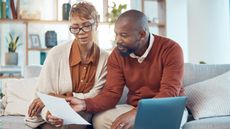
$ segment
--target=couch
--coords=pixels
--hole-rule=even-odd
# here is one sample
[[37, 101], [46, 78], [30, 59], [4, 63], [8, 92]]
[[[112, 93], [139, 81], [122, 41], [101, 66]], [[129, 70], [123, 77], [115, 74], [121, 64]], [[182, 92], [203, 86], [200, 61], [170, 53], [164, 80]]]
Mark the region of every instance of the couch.
[[41, 66], [36, 65], [33, 65], [29, 66], [25, 66], [23, 72], [23, 77], [25, 78], [17, 79], [7, 79], [1, 80], [2, 82], [2, 91], [4, 95], [4, 96], [1, 101], [0, 106], [0, 129], [31, 129], [31, 128], [25, 125], [24, 122], [24, 115], [26, 112], [29, 102], [30, 102], [33, 95], [32, 90], [35, 90], [35, 84], [37, 80], [38, 75], [40, 74]]
[[194, 64], [187, 63], [185, 66], [184, 80], [183, 81], [184, 86], [186, 95], [188, 99], [187, 102], [187, 109], [191, 112], [188, 118], [188, 122], [183, 126], [183, 129], [230, 129], [230, 103], [229, 99], [230, 95], [230, 64], [215, 64], [217, 65], [209, 64]]
[[[211, 106], [204, 101], [205, 105], [202, 105], [201, 101], [194, 102], [193, 99], [196, 100], [203, 97], [199, 95], [207, 92], [208, 96], [210, 91], [212, 95], [224, 89], [226, 93], [228, 92], [229, 86], [227, 88], [223, 86], [225, 88], [214, 89], [216, 88], [210, 88], [215, 90], [215, 93], [206, 86], [212, 87], [212, 84], [208, 83], [219, 82], [214, 84], [226, 85], [230, 79], [230, 74], [229, 76], [225, 73], [230, 73], [230, 64], [219, 64], [215, 65], [203, 64], [197, 64], [185, 63], [185, 71], [183, 83], [185, 88], [186, 96], [188, 97], [187, 106], [189, 113], [188, 120], [181, 129], [230, 129], [230, 103], [228, 107], [220, 104], [221, 110], [220, 112], [213, 110], [215, 109], [208, 110], [209, 107], [213, 107], [213, 103], [211, 103]], [[0, 116], [0, 129], [13, 129], [15, 128], [20, 129], [29, 129], [29, 127], [24, 124], [23, 120], [24, 116], [22, 115], [10, 114], [6, 116]], [[126, 99], [126, 95], [128, 91], [125, 87], [123, 95], [119, 103], [124, 103]], [[207, 100], [212, 100], [211, 102], [218, 101], [223, 98], [217, 98], [220, 96], [216, 96]], [[193, 94], [194, 89], [200, 91], [200, 92], [195, 91], [195, 94], [200, 93], [196, 95]], [[230, 97], [230, 92], [223, 96]], [[228, 110], [228, 112], [221, 113], [222, 110]], [[223, 75], [226, 78], [227, 75], [227, 79], [223, 79]], [[220, 103], [216, 104], [226, 103], [221, 101]], [[224, 81], [227, 83], [220, 84]], [[206, 112], [203, 115], [202, 112]], [[200, 106], [201, 108], [196, 108]], [[200, 109], [203, 107], [205, 109]], [[198, 87], [202, 87], [201, 89]], [[33, 75], [28, 74], [31, 76]], [[30, 78], [33, 79], [35, 78]]]

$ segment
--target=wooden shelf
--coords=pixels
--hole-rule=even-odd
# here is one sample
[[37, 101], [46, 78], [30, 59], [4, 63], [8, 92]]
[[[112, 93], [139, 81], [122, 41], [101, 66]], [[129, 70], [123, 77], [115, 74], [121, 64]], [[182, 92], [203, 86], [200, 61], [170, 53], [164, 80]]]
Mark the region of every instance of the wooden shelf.
[[152, 2], [157, 3], [157, 9], [158, 13], [157, 16], [157, 20], [155, 23], [154, 21], [149, 23], [149, 26], [152, 27], [158, 27], [158, 34], [161, 35], [166, 36], [166, 0], [141, 0], [141, 8], [142, 12], [146, 13], [144, 12], [145, 10], [145, 2], [154, 1]]
[[147, 1], [164, 1], [162, 0], [144, 0]]
[[149, 26], [152, 27], [156, 26], [157, 27], [165, 27], [165, 24], [163, 23], [159, 23], [149, 22]]
[[20, 23], [20, 24], [25, 22], [26, 21], [14, 19], [0, 19], [0, 23]]
[[52, 48], [28, 48], [28, 51], [48, 51]]
[[8, 78], [17, 79], [22, 78], [22, 76], [0, 76], [0, 79], [10, 79]]
[[29, 51], [48, 51], [51, 49], [49, 48], [29, 48], [29, 25], [32, 24], [54, 24], [69, 25], [70, 23], [69, 21], [65, 21], [53, 20], [41, 20], [25, 19], [0, 19], [0, 23], [5, 23], [5, 24], [9, 23], [10, 24], [14, 23], [19, 24], [25, 24], [26, 28], [25, 27], [25, 32], [26, 38], [25, 36], [26, 42], [25, 40], [26, 46], [26, 50], [25, 55], [26, 53], [25, 64], [28, 65], [29, 63], [29, 58], [28, 54], [29, 56]]
[[51, 20], [24, 20], [29, 23], [43, 24], [70, 24], [70, 22], [69, 21], [65, 21]]
[[44, 23], [51, 24], [69, 24], [69, 21], [65, 21], [53, 20], [35, 20], [21, 19], [0, 19], [0, 23], [8, 23], [6, 22], [13, 23], [31, 23], [46, 24]]

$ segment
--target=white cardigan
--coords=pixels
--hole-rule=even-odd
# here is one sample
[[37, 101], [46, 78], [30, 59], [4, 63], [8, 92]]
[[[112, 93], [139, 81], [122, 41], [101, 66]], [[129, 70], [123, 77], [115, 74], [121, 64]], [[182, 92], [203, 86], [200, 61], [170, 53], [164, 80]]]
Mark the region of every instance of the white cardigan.
[[[63, 94], [67, 92], [72, 92], [72, 83], [70, 70], [69, 59], [70, 52], [72, 44], [72, 42], [68, 42], [70, 43], [65, 43], [57, 46], [53, 48], [50, 50], [42, 68], [38, 81], [37, 86], [37, 90], [35, 91], [41, 92], [46, 94], [51, 93], [59, 94]], [[91, 90], [87, 93], [74, 93], [73, 96], [82, 99], [93, 97], [97, 95], [101, 90], [105, 83], [105, 81], [107, 73], [107, 61], [109, 54], [105, 51], [101, 49], [100, 50], [100, 55], [98, 64], [95, 77], [95, 81], [94, 85]], [[30, 126], [35, 127], [40, 126], [36, 124], [35, 125], [36, 119], [33, 123], [28, 122], [33, 120], [29, 120], [28, 116], [25, 120], [26, 120], [26, 124]], [[42, 110], [41, 115], [44, 120], [46, 120], [47, 109], [45, 106]]]
[[[51, 49], [48, 55], [40, 74], [37, 86], [37, 91], [48, 94], [48, 93], [63, 94], [67, 92], [71, 92], [72, 90], [72, 83], [70, 70], [69, 59], [70, 52], [72, 43], [67, 43], [56, 46], [55, 48]], [[97, 95], [103, 86], [105, 82], [105, 78], [107, 73], [107, 68], [106, 64], [107, 64], [108, 53], [101, 49], [100, 50], [100, 55], [98, 64], [95, 77], [95, 82], [93, 87], [89, 92], [84, 94], [82, 93], [74, 93], [74, 96], [78, 98], [83, 99], [93, 97]]]

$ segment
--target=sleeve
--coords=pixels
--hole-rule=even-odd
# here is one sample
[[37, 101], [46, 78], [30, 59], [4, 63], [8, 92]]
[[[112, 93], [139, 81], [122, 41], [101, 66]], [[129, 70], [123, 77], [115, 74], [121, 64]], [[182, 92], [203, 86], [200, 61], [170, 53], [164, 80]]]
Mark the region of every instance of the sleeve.
[[[58, 76], [56, 68], [58, 67], [54, 65], [57, 65], [57, 59], [55, 62], [54, 56], [55, 56], [51, 50], [48, 55], [45, 61], [44, 66], [43, 66], [39, 76], [39, 78], [36, 85], [38, 85], [37, 86], [33, 100], [36, 98], [37, 98], [36, 92], [41, 92], [47, 94], [51, 92], [55, 93], [55, 87], [53, 86], [57, 86], [57, 76], [52, 76], [57, 74]], [[39, 121], [42, 121], [38, 119], [36, 120], [30, 121], [31, 117], [30, 119], [27, 114], [25, 120], [27, 120], [26, 123], [28, 125], [33, 125], [40, 126], [38, 125], [44, 123]], [[46, 115], [48, 111], [46, 107], [44, 107], [41, 112], [41, 114], [40, 114], [44, 121], [45, 120], [46, 122]]]
[[108, 68], [108, 74], [107, 74], [105, 86], [103, 87], [102, 92], [99, 93], [96, 97], [92, 98], [85, 99], [86, 105], [86, 110], [89, 112], [98, 112], [102, 111], [115, 107], [115, 106], [118, 102], [122, 94], [124, 87], [125, 82], [124, 79], [122, 67], [122, 64], [119, 59], [120, 57], [113, 51], [111, 55], [109, 57], [107, 66]]
[[96, 96], [102, 89], [105, 83], [107, 72], [107, 60], [108, 56], [106, 55], [105, 55], [101, 57], [100, 58], [97, 68], [97, 72], [95, 78], [95, 83], [92, 89], [87, 93], [73, 93], [73, 96], [81, 99], [91, 98]]
[[58, 64], [58, 59], [54, 58], [58, 55], [55, 55], [54, 51], [51, 50], [48, 55], [46, 59], [43, 67], [42, 68], [37, 85], [37, 90], [35, 91], [41, 92], [46, 94], [51, 93], [57, 93], [54, 91], [57, 91], [58, 81], [57, 82], [58, 78], [58, 70], [59, 72], [58, 68], [59, 62]]
[[163, 64], [164, 70], [163, 68], [163, 73], [162, 78], [160, 84], [160, 91], [155, 97], [155, 98], [166, 97], [170, 97], [179, 96], [181, 92], [182, 88], [182, 83], [184, 70], [184, 66], [183, 53], [181, 48], [177, 43], [173, 43], [173, 45], [168, 46], [164, 51], [162, 55]]

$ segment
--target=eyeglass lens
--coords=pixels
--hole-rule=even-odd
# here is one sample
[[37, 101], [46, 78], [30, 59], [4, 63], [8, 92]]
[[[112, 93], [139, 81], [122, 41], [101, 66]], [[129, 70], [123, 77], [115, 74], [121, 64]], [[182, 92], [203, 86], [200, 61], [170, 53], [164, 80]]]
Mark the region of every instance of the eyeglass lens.
[[77, 34], [82, 30], [84, 32], [88, 32], [92, 30], [92, 27], [94, 23], [92, 23], [92, 24], [84, 26], [79, 28], [75, 28], [71, 26], [70, 27], [69, 29], [71, 33], [76, 34]]

